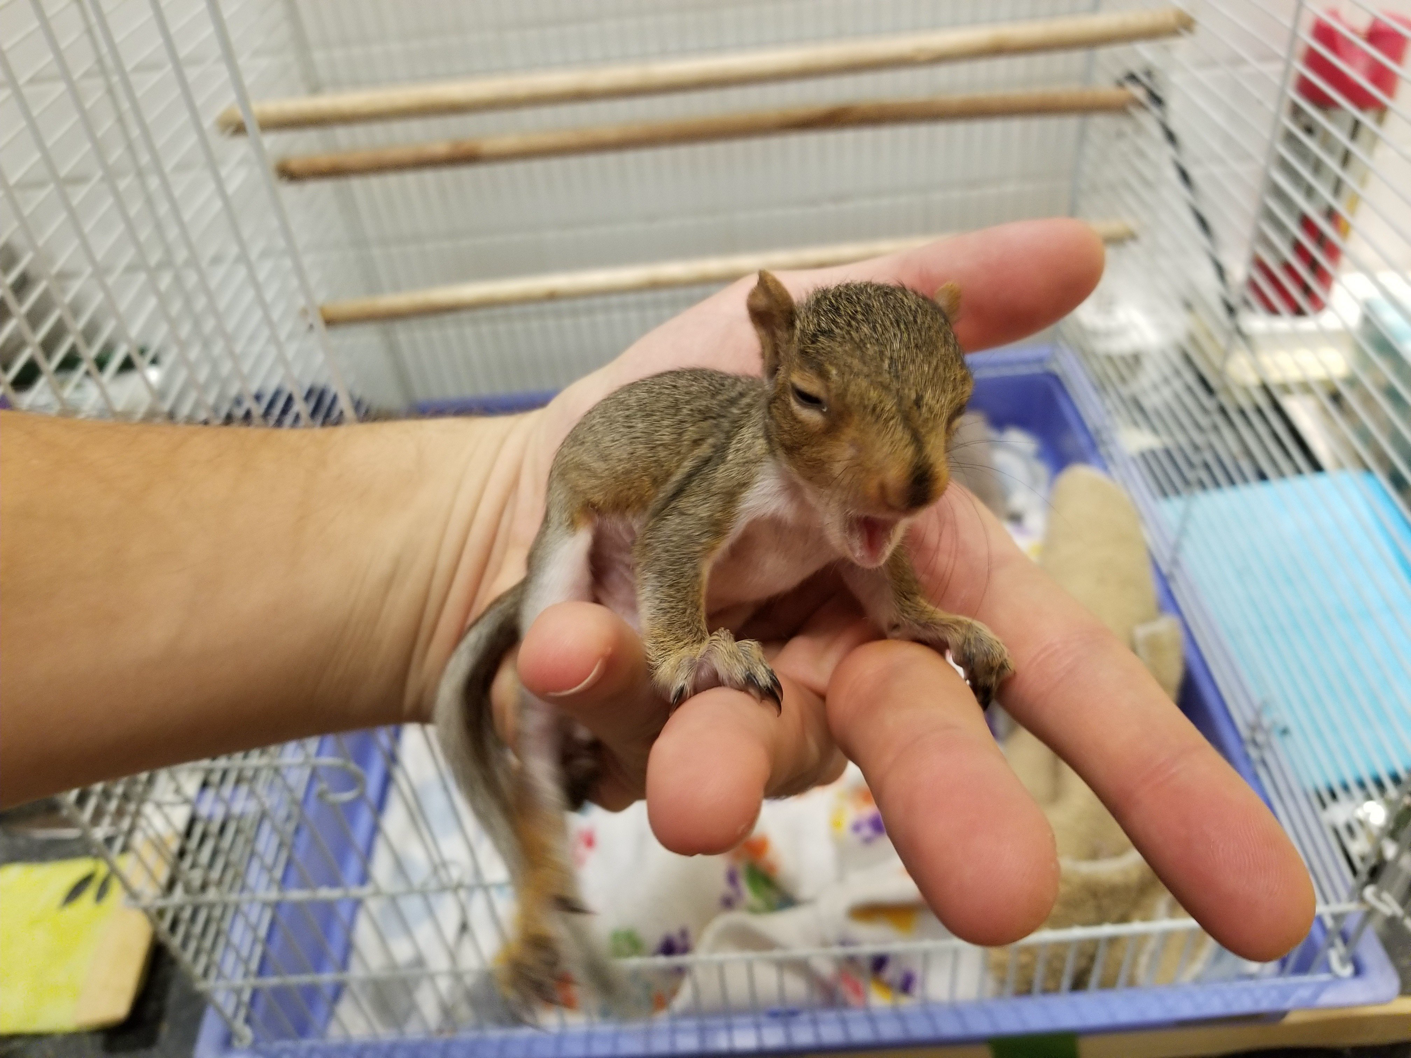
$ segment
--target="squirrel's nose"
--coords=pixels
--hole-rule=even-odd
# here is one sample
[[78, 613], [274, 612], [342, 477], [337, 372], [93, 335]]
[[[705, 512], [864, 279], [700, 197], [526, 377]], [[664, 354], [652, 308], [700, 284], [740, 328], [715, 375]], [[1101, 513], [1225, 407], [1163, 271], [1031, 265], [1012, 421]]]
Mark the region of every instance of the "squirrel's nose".
[[889, 474], [880, 481], [877, 498], [883, 505], [899, 513], [906, 514], [925, 508], [936, 498], [935, 486], [937, 478], [929, 464], [920, 462], [902, 473]]

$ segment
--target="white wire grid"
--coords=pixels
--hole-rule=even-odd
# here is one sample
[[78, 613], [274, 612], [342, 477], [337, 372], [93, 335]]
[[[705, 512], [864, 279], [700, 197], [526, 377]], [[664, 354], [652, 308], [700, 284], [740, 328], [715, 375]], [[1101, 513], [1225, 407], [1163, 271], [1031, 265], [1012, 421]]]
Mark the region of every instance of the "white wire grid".
[[[1084, 366], [1059, 358], [1111, 464], [1143, 508], [1155, 552], [1192, 624], [1276, 810], [1312, 869], [1330, 942], [1314, 964], [1235, 968], [1240, 975], [1298, 974], [1314, 982], [1346, 973], [1367, 906], [1402, 915], [1387, 869], [1406, 853], [1405, 776], [1390, 767], [1311, 787], [1309, 773], [1357, 773], [1354, 751], [1411, 753], [1411, 659], [1373, 658], [1388, 699], [1349, 692], [1333, 729], [1293, 744], [1278, 737], [1281, 701], [1317, 673], [1285, 631], [1267, 630], [1287, 669], [1262, 683], [1237, 665], [1199, 600], [1222, 593], [1193, 563], [1220, 538], [1169, 501], [1233, 485], [1342, 468], [1369, 469], [1405, 519], [1411, 468], [1406, 376], [1387, 348], [1395, 339], [1362, 308], [1372, 293], [1404, 306], [1411, 244], [1409, 103], [1393, 101], [1372, 137], [1353, 143], [1327, 121], [1320, 147], [1289, 119], [1289, 100], [1315, 12], [1294, 0], [1189, 3], [1199, 28], [1188, 40], [629, 100], [231, 139], [212, 134], [214, 115], [235, 100], [433, 78], [1094, 11], [1090, 0], [859, 3], [844, 0], [722, 4], [701, 0], [387, 5], [310, 0], [54, 2], [0, 2], [0, 265], [6, 276], [0, 331], [7, 401], [66, 414], [312, 423], [350, 416], [357, 406], [556, 387], [601, 363], [710, 288], [627, 294], [323, 332], [317, 301], [463, 280], [956, 229], [1053, 212], [1132, 222], [1139, 238], [1113, 250], [1099, 303], [1135, 313], [1152, 339], [1118, 351], [1081, 316], [1059, 331]], [[500, 867], [439, 769], [439, 795], [412, 788], [396, 762], [411, 752], [438, 761], [423, 730], [302, 742], [107, 785], [75, 797], [73, 810], [107, 856], [136, 855], [124, 872], [133, 894], [240, 1041], [376, 1036], [391, 1006], [414, 1037], [496, 1024], [483, 977], [510, 910]], [[1116, 82], [1132, 73], [1148, 104], [1135, 116], [1064, 117], [848, 131], [274, 187], [268, 156], [519, 129], [691, 115], [829, 100]], [[1202, 936], [1186, 919], [1041, 932], [1004, 955], [933, 940], [910, 951], [939, 993], [957, 999], [972, 955], [992, 995], [1119, 990], [1151, 983], [1168, 956], [1180, 976]], [[1338, 292], [1326, 311], [1280, 322], [1246, 296], [1253, 244], [1294, 222], [1271, 193], [1309, 165], [1301, 144], [1338, 170], [1371, 170], [1351, 232], [1325, 231], [1342, 253]], [[1278, 572], [1294, 591], [1327, 584], [1350, 606], [1388, 608], [1400, 632], [1411, 617], [1404, 582], [1378, 581], [1366, 559], [1337, 544], [1370, 528], [1345, 479], [1332, 481], [1347, 503], [1313, 511], [1315, 563]], [[725, 998], [740, 1013], [767, 1008], [792, 965], [831, 968], [884, 951], [817, 949], [777, 956], [655, 957], [632, 965], [698, 989], [730, 963], [745, 967], [748, 987]], [[368, 785], [379, 774], [402, 811], [392, 872], [371, 878], [364, 827], [389, 828]], [[386, 968], [396, 943], [384, 924], [431, 923], [415, 967]], [[1355, 630], [1329, 626], [1323, 650], [1358, 658]]]
[[[1239, 611], [1242, 620], [1267, 635], [1282, 664], [1245, 685], [1231, 670], [1220, 683], [1286, 826], [1297, 835], [1324, 901], [1341, 900], [1385, 862], [1375, 837], [1405, 792], [1405, 766], [1411, 758], [1411, 656], [1369, 649], [1366, 627], [1327, 622], [1317, 643], [1299, 639], [1282, 624], [1252, 612], [1228, 577], [1200, 576], [1201, 558], [1217, 560], [1238, 525], [1198, 521], [1162, 499], [1324, 471], [1369, 470], [1390, 502], [1372, 509], [1358, 501], [1363, 486], [1353, 474], [1323, 473], [1325, 506], [1272, 512], [1304, 527], [1307, 562], [1255, 571], [1287, 586], [1286, 599], [1330, 595], [1355, 612], [1384, 614], [1385, 625], [1370, 634], [1398, 643], [1411, 621], [1408, 591], [1408, 410], [1404, 358], [1411, 289], [1407, 281], [1411, 197], [1386, 170], [1408, 160], [1408, 104], [1389, 100], [1384, 124], [1367, 142], [1355, 143], [1322, 112], [1302, 107], [1325, 140], [1320, 146], [1291, 115], [1288, 91], [1302, 74], [1338, 99], [1342, 93], [1297, 60], [1313, 42], [1311, 9], [1255, 0], [1246, 4], [1207, 4], [1195, 9], [1202, 30], [1187, 45], [1153, 54], [1138, 44], [1139, 66], [1151, 69], [1179, 147], [1165, 141], [1154, 112], [1143, 117], [1144, 131], [1095, 123], [1080, 180], [1080, 209], [1091, 215], [1113, 210], [1137, 219], [1142, 238], [1113, 250], [1107, 285], [1114, 300], [1140, 304], [1157, 338], [1115, 357], [1080, 316], [1063, 328], [1095, 383], [1112, 429], [1100, 440], [1143, 504], [1156, 552], [1178, 589]], [[1298, 294], [1300, 315], [1274, 316], [1260, 308], [1259, 294], [1276, 303], [1278, 294], [1250, 264], [1251, 247], [1301, 223], [1270, 186], [1317, 207], [1307, 212], [1342, 260], [1315, 248], [1312, 259], [1341, 277], [1325, 309]], [[1307, 684], [1327, 689], [1326, 672], [1309, 647], [1326, 656], [1367, 660], [1378, 695], [1355, 679], [1331, 688], [1335, 702], [1299, 740], [1277, 737], [1289, 720], [1284, 707]], [[1306, 152], [1347, 180], [1353, 167], [1366, 166], [1372, 175], [1349, 234], [1339, 234], [1317, 211], [1344, 205], [1326, 191], [1301, 192], [1296, 180], [1319, 186]], [[1210, 625], [1199, 638], [1218, 657], [1222, 629]], [[1101, 55], [1102, 76], [1116, 78], [1127, 71]], [[1380, 315], [1363, 307], [1377, 296], [1392, 309]], [[1344, 4], [1349, 15], [1372, 15], [1372, 7]], [[1309, 776], [1342, 775], [1339, 783], [1309, 783]], [[1313, 285], [1311, 268], [1297, 266], [1297, 275]], [[1336, 67], [1367, 83], [1332, 55]], [[1383, 562], [1401, 573], [1385, 577]]]
[[[212, 115], [245, 89], [227, 53], [250, 54], [270, 33], [278, 8], [252, 3], [230, 9], [228, 21], [214, 4], [44, 4], [9, 0], [0, 10], [0, 161], [0, 267], [4, 273], [0, 335], [5, 397], [13, 406], [69, 414], [218, 421], [228, 418], [310, 423], [352, 414], [352, 403], [311, 306], [312, 288], [272, 181], [247, 144], [223, 144], [208, 134]], [[303, 224], [320, 227], [328, 221], [307, 213]]]
[[[451, 1031], [503, 1030], [509, 1022], [486, 972], [514, 910], [503, 865], [448, 783], [428, 731], [418, 727], [293, 743], [99, 787], [75, 797], [71, 812], [135, 889], [163, 939], [208, 993], [239, 1046], [307, 1038], [335, 1041], [393, 1037], [440, 1037]], [[834, 984], [842, 967], [863, 973], [877, 957], [910, 960], [923, 993], [943, 1002], [1029, 995], [1112, 992], [1184, 981], [1212, 963], [1210, 939], [1188, 918], [1166, 917], [1150, 921], [1044, 930], [1005, 950], [986, 951], [953, 939], [834, 947], [800, 947], [784, 953], [653, 956], [620, 960], [626, 970], [670, 983], [686, 1001], [664, 1015], [669, 1020], [707, 1012], [764, 1015], [769, 1008], [828, 1008], [843, 1004]], [[364, 829], [380, 812], [379, 829], [397, 827], [397, 840], [377, 843], [392, 859], [374, 865]], [[1257, 967], [1224, 957], [1218, 972], [1231, 979], [1268, 979], [1280, 966]], [[403, 764], [412, 758], [436, 762], [430, 785], [412, 783]], [[422, 946], [411, 966], [405, 960], [405, 935], [415, 929]], [[577, 1024], [561, 1014], [543, 1027], [565, 1029]], [[865, 1008], [883, 1010], [889, 1004], [869, 991]], [[1332, 978], [1327, 967], [1305, 975], [1312, 981]]]

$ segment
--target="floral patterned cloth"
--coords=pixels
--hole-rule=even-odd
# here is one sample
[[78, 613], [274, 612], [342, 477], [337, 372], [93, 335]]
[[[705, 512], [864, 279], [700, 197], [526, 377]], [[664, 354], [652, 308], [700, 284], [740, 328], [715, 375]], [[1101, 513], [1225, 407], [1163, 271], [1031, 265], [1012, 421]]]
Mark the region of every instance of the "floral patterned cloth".
[[[859, 771], [851, 766], [837, 782], [793, 798], [765, 803], [753, 834], [727, 855], [684, 857], [667, 852], [654, 838], [641, 802], [617, 814], [590, 807], [569, 819], [573, 856], [600, 941], [616, 956], [706, 956], [706, 961], [677, 959], [640, 977], [649, 1009], [688, 1012], [803, 1005], [853, 1005], [928, 995], [928, 976], [921, 958], [870, 950], [846, 959], [833, 952], [798, 958], [779, 957], [798, 952], [945, 938], [945, 932], [925, 908], [887, 838], [881, 817]], [[341, 990], [332, 1015], [332, 1032], [355, 1037], [395, 1031], [436, 1034], [470, 1026], [514, 1020], [499, 1003], [487, 970], [497, 954], [495, 941], [513, 919], [512, 895], [506, 885], [475, 886], [468, 903], [459, 889], [433, 886], [425, 896], [367, 901], [359, 910], [352, 947], [357, 980]], [[489, 842], [451, 797], [424, 731], [407, 728], [398, 740], [396, 770], [370, 864], [373, 885], [387, 892], [434, 883], [448, 868], [427, 842], [450, 857], [470, 832], [479, 869], [494, 878], [504, 873]], [[980, 955], [972, 952], [932, 971], [950, 999], [979, 991]], [[544, 1011], [545, 1021], [576, 1017], [577, 990], [567, 981], [561, 996], [569, 1013]], [[474, 874], [471, 863], [450, 866], [459, 878]], [[959, 973], [959, 991], [948, 984]]]
[[[702, 959], [677, 960], [645, 976], [651, 1009], [685, 1013], [740, 1009], [891, 1002], [942, 996], [928, 993], [928, 976], [934, 976], [946, 999], [974, 998], [980, 992], [981, 953], [955, 951], [943, 971], [928, 975], [925, 955], [893, 952], [898, 943], [946, 939], [948, 934], [925, 906], [890, 843], [877, 808], [859, 770], [851, 766], [837, 782], [791, 799], [766, 803], [753, 834], [730, 854], [682, 858], [665, 850], [653, 839], [642, 804], [617, 815], [590, 808], [573, 819], [575, 858], [586, 902], [595, 912], [594, 925], [615, 955], [706, 956]], [[860, 947], [856, 957], [837, 953]]]

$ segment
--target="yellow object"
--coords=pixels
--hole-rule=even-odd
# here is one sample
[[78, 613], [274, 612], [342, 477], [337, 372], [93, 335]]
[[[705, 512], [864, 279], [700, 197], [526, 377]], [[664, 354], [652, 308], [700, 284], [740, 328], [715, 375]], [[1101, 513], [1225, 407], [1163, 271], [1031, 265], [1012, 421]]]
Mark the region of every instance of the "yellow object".
[[[123, 889], [104, 860], [86, 858], [31, 864], [23, 863], [0, 866], [0, 1034], [78, 1031], [111, 1025], [125, 1020], [141, 982], [152, 940], [151, 927], [143, 913], [126, 905]], [[121, 864], [127, 874], [131, 863]]]
[[895, 931], [902, 934], [913, 934], [915, 930], [920, 911], [915, 905], [895, 905], [875, 904], [856, 907], [849, 911], [849, 918], [862, 923], [869, 924], [883, 923], [889, 926]]

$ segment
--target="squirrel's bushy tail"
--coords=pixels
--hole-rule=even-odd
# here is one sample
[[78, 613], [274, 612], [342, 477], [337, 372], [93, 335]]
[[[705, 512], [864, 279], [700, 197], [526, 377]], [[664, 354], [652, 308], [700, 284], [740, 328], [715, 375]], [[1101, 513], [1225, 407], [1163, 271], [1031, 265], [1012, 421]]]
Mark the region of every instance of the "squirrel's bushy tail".
[[578, 891], [568, 845], [561, 761], [561, 721], [554, 708], [523, 693], [517, 716], [518, 767], [513, 765], [495, 729], [489, 689], [504, 655], [520, 638], [519, 620], [525, 581], [501, 595], [470, 628], [450, 659], [440, 684], [435, 710], [437, 734], [455, 780], [510, 870], [518, 899], [516, 928], [503, 953], [499, 977], [506, 996], [524, 1017], [531, 1017], [534, 999], [560, 1004], [562, 976], [568, 970], [607, 1010], [624, 1015], [634, 1012], [625, 978], [612, 964], [591, 931]]
[[525, 588], [523, 580], [497, 598], [465, 634], [450, 657], [439, 684], [434, 714], [437, 735], [452, 775], [512, 873], [518, 872], [516, 842], [511, 824], [513, 768], [495, 728], [489, 689], [504, 655], [519, 639], [519, 611]]

